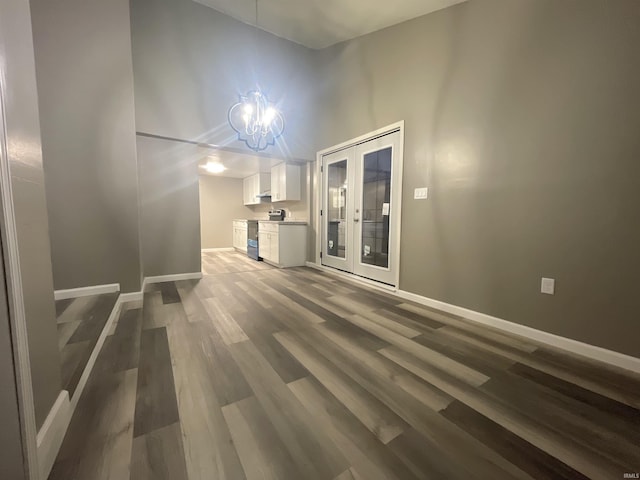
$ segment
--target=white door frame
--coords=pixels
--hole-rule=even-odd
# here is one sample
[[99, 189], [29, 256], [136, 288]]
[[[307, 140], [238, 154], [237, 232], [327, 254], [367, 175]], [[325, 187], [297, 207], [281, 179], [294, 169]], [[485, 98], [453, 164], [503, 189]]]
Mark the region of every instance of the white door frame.
[[[347, 181], [348, 179], [347, 194], [345, 200], [345, 224], [347, 228], [345, 231], [345, 246], [350, 246], [353, 242], [355, 227], [353, 220], [354, 214], [352, 209], [346, 207], [352, 205], [354, 198], [355, 174], [348, 175], [355, 167], [355, 149], [346, 148], [333, 153], [323, 155], [324, 158], [332, 155], [338, 157], [334, 160], [328, 160], [330, 162], [339, 162], [343, 160], [347, 162]], [[355, 260], [353, 252], [346, 248], [344, 258], [329, 256], [324, 252], [323, 262], [327, 266], [348, 272], [352, 272]], [[325, 217], [329, 210], [328, 205], [329, 197], [323, 198], [320, 207], [324, 212]], [[327, 245], [328, 237], [327, 239], [328, 232], [321, 223], [322, 236], [321, 245]], [[326, 182], [328, 177], [323, 174], [320, 180], [322, 190], [327, 189]], [[343, 151], [345, 155], [340, 155]], [[327, 159], [322, 162], [327, 163]]]
[[27, 332], [19, 257], [17, 228], [14, 209], [11, 173], [6, 125], [5, 94], [4, 75], [0, 75], [0, 232], [2, 236], [2, 243], [9, 310], [9, 319], [12, 334], [11, 342], [13, 347], [14, 365], [18, 390], [17, 394], [20, 412], [20, 421], [24, 454], [28, 478], [32, 480], [39, 480], [40, 474], [37, 451], [37, 432]]
[[[401, 162], [397, 161], [399, 154], [399, 144], [401, 140], [399, 131], [393, 133], [378, 137], [363, 143], [354, 148], [356, 160], [355, 184], [360, 188], [359, 197], [354, 203], [356, 211], [360, 210], [360, 221], [356, 224], [355, 233], [354, 253], [357, 252], [353, 267], [354, 274], [376, 281], [397, 286], [399, 265], [395, 265], [396, 257], [391, 254], [400, 248], [395, 245], [395, 231], [401, 229], [401, 209], [396, 210], [396, 205], [400, 205], [401, 189], [397, 185], [402, 182], [401, 169]], [[363, 251], [364, 207], [364, 178], [365, 156], [370, 153], [381, 151], [387, 148], [392, 148], [392, 154], [390, 178], [390, 204], [391, 208], [389, 222], [390, 234], [388, 240], [388, 263], [386, 267], [363, 263], [362, 258]]]
[[316, 243], [315, 262], [318, 267], [322, 265], [320, 254], [323, 246], [322, 237], [322, 218], [320, 215], [320, 211], [323, 205], [323, 179], [321, 170], [322, 162], [322, 157], [340, 150], [361, 144], [373, 139], [398, 131], [400, 136], [397, 160], [399, 163], [399, 180], [398, 184], [399, 192], [399, 198], [398, 205], [393, 207], [400, 213], [400, 226], [394, 234], [393, 243], [396, 247], [390, 253], [390, 262], [397, 266], [395, 274], [395, 289], [399, 289], [400, 265], [400, 253], [402, 222], [402, 199], [403, 177], [404, 139], [404, 120], [400, 121], [354, 138], [328, 148], [318, 151], [316, 156], [315, 183], [316, 189], [315, 193], [314, 206], [315, 211], [313, 216], [316, 233]]

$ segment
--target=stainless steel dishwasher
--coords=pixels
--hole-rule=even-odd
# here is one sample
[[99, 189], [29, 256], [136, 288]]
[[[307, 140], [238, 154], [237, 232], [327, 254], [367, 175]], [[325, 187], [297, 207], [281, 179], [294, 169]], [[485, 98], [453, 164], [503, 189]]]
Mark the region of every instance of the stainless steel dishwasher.
[[247, 220], [247, 256], [255, 260], [260, 260], [259, 253], [258, 223], [258, 220]]

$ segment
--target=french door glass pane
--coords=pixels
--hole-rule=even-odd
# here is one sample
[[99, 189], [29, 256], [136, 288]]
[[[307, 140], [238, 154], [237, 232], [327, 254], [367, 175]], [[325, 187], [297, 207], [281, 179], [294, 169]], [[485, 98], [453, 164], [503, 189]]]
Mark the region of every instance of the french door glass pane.
[[328, 165], [328, 197], [327, 220], [327, 253], [329, 255], [341, 258], [345, 258], [346, 252], [346, 207], [347, 185], [347, 160], [343, 160]]
[[362, 209], [362, 240], [361, 263], [387, 268], [389, 264], [389, 230], [391, 183], [392, 147], [384, 149], [364, 155], [363, 164]]

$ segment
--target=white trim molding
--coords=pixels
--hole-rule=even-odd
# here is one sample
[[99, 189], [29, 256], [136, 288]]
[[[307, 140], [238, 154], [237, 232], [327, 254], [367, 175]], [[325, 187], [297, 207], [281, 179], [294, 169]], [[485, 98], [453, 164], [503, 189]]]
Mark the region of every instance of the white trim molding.
[[[191, 273], [185, 273], [148, 277], [144, 277], [141, 290], [134, 292], [121, 293], [118, 300], [121, 304], [138, 301], [142, 301], [144, 297], [144, 291], [147, 284], [175, 281], [197, 279], [201, 279], [203, 276], [202, 272], [193, 272]], [[229, 249], [225, 249], [225, 251], [230, 251], [235, 249], [231, 248]]]
[[341, 270], [307, 261], [305, 262], [305, 266], [321, 271], [330, 275], [369, 287], [382, 291], [395, 293], [397, 290], [395, 287], [347, 272], [341, 271]]
[[201, 279], [203, 275], [202, 272], [193, 272], [191, 273], [185, 273], [165, 275], [157, 276], [145, 277], [143, 283], [142, 290], [144, 293], [145, 287], [147, 284], [167, 282], [171, 281], [175, 281], [197, 279]]
[[1, 210], [0, 231], [2, 235], [4, 266], [6, 275], [7, 299], [9, 310], [9, 321], [11, 325], [13, 354], [15, 366], [21, 433], [23, 437], [23, 449], [29, 480], [39, 480], [39, 463], [37, 457], [37, 428], [36, 424], [26, 319], [19, 254], [19, 245], [13, 200], [12, 181], [6, 123], [4, 69], [0, 68], [0, 203]]
[[634, 357], [543, 331], [530, 327], [518, 324], [486, 314], [401, 290], [394, 293], [399, 297], [473, 321], [483, 325], [492, 327], [567, 351], [585, 357], [638, 373], [640, 373], [640, 358]]
[[60, 290], [56, 290], [54, 293], [54, 299], [59, 300], [94, 295], [119, 292], [120, 290], [120, 284], [117, 283], [113, 284], [108, 284], [91, 286]]
[[144, 282], [145, 284], [158, 283], [164, 282], [185, 280], [196, 279], [201, 279], [203, 275], [202, 272], [193, 272], [189, 273], [185, 273], [157, 276], [145, 277]]
[[74, 412], [80, 397], [82, 393], [105, 340], [112, 328], [113, 324], [116, 320], [121, 310], [122, 301], [121, 299], [122, 295], [120, 295], [117, 300], [106, 322], [90, 356], [81, 376], [77, 386], [71, 399], [71, 412]]
[[138, 292], [121, 293], [119, 297], [120, 302], [122, 303], [126, 303], [143, 300], [143, 292], [141, 291], [136, 291]]
[[218, 252], [226, 252], [235, 251], [235, 248], [231, 247], [222, 247], [218, 248], [205, 248], [201, 249], [201, 252], [205, 253]]
[[[87, 362], [71, 399], [68, 391], [62, 390], [50, 411], [43, 425], [37, 434], [37, 454], [40, 479], [47, 479], [60, 448], [73, 414], [104, 343], [107, 337], [120, 313], [123, 301], [128, 301], [125, 296], [130, 294], [120, 294], [117, 299]], [[141, 292], [133, 292], [137, 294], [141, 297]]]
[[323, 223], [320, 213], [323, 203], [323, 193], [322, 160], [324, 156], [352, 147], [394, 132], [398, 131], [400, 136], [398, 143], [397, 161], [399, 161], [399, 180], [398, 184], [399, 196], [396, 207], [391, 207], [400, 213], [399, 224], [392, 240], [398, 248], [393, 249], [394, 262], [396, 266], [395, 277], [395, 288], [399, 287], [400, 265], [401, 252], [399, 247], [401, 243], [402, 219], [401, 213], [402, 209], [404, 162], [405, 124], [404, 119], [394, 123], [333, 146], [316, 152], [314, 184], [314, 192], [313, 212], [310, 200], [309, 205], [309, 218], [313, 220], [316, 238], [315, 249], [315, 259], [317, 265], [322, 265], [321, 254], [323, 245], [322, 234]]
[[37, 434], [37, 447], [40, 480], [48, 477], [60, 448], [71, 418], [72, 412], [68, 391], [62, 390], [44, 422]]
[[401, 298], [463, 318], [487, 326], [491, 327], [541, 343], [561, 349], [578, 355], [637, 373], [640, 373], [640, 358], [635, 357], [540, 330], [462, 307], [426, 297], [410, 292], [398, 289], [345, 272], [307, 261], [305, 266], [321, 271], [350, 282], [366, 286], [395, 295]]

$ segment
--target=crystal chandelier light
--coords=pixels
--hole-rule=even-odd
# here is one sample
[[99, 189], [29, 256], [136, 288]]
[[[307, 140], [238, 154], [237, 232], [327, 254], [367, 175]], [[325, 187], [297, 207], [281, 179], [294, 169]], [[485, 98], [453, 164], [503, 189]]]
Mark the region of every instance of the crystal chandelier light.
[[257, 152], [265, 149], [270, 145], [274, 145], [277, 138], [281, 136], [284, 130], [284, 119], [282, 115], [274, 105], [270, 103], [265, 95], [259, 91], [251, 91], [244, 96], [240, 96], [240, 101], [231, 107], [228, 113], [229, 124], [238, 133], [238, 140], [246, 142], [247, 147]]

